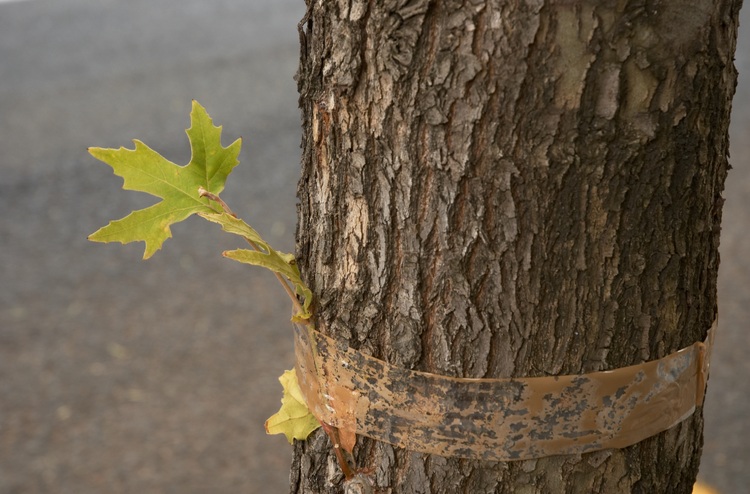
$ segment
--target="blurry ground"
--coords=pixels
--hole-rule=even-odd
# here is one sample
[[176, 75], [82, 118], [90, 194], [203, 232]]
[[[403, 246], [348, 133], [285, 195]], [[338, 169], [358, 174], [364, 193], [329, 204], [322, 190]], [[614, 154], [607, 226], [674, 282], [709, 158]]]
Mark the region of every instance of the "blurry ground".
[[[143, 244], [107, 245], [88, 243], [85, 236], [111, 220], [153, 202], [144, 195], [120, 190], [121, 180], [85, 152], [88, 146], [119, 147], [138, 137], [173, 161], [183, 164], [190, 159], [186, 133], [191, 98], [200, 101], [224, 129], [225, 143], [243, 135], [243, 153], [223, 197], [278, 248], [293, 251], [300, 133], [294, 75], [298, 51], [296, 25], [304, 10], [303, 0], [201, 1], [34, 0], [0, 5], [0, 493], [286, 493], [290, 448], [281, 436], [265, 437], [262, 422], [279, 407], [280, 391], [276, 378], [293, 363], [287, 301], [270, 275], [220, 258], [219, 251], [238, 245], [215, 227], [194, 219], [173, 228], [174, 236], [152, 260], [141, 262]], [[741, 77], [735, 104], [732, 138], [732, 172], [727, 183], [721, 271], [721, 320], [708, 396], [705, 451], [701, 477], [726, 493], [743, 492], [750, 483], [749, 419], [750, 341], [745, 328], [750, 315], [750, 233], [750, 135], [750, 37], [743, 33], [737, 58]]]
[[120, 191], [121, 180], [86, 153], [87, 146], [132, 147], [130, 140], [139, 137], [173, 161], [184, 165], [189, 159], [188, 128], [191, 99], [198, 99], [224, 131], [226, 145], [240, 135], [245, 139], [240, 161], [223, 196], [278, 248], [293, 251], [296, 179], [299, 173], [300, 124], [294, 75], [298, 51], [296, 24], [305, 11], [302, 0], [179, 2], [76, 0], [30, 2], [0, 4], [0, 412], [0, 493], [187, 493], [286, 492], [291, 449], [282, 436], [265, 436], [262, 423], [278, 408], [281, 390], [276, 377], [293, 364], [289, 305], [272, 275], [220, 258], [221, 249], [242, 246], [198, 218], [173, 227], [174, 236], [154, 258], [142, 262], [143, 244], [109, 245], [87, 243], [86, 236], [110, 220], [153, 202], [147, 195]]

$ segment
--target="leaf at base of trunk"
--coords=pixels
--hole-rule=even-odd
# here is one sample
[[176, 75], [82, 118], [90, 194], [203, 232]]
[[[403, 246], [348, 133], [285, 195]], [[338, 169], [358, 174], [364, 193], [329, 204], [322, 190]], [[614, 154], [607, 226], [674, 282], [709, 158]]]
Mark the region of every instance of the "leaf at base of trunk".
[[315, 430], [320, 427], [320, 423], [310, 412], [306, 405], [298, 383], [296, 373], [294, 369], [285, 371], [279, 379], [284, 390], [281, 409], [264, 423], [267, 434], [278, 434], [283, 433], [291, 445], [294, 439], [304, 440]]

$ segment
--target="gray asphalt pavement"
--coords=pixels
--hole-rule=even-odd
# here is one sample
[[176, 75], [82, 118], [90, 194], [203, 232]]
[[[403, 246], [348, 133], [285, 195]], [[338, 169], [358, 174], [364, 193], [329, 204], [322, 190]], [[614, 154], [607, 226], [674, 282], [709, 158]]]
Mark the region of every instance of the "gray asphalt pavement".
[[293, 364], [288, 302], [271, 275], [220, 258], [221, 250], [241, 246], [214, 226], [195, 218], [173, 228], [174, 236], [153, 259], [141, 261], [143, 245], [93, 244], [85, 236], [109, 221], [153, 202], [148, 196], [120, 190], [121, 180], [85, 152], [88, 146], [119, 147], [138, 137], [173, 161], [183, 164], [189, 161], [188, 128], [191, 99], [198, 99], [223, 128], [226, 143], [243, 136], [241, 160], [223, 196], [279, 248], [293, 250], [296, 181], [299, 171], [300, 124], [294, 75], [298, 53], [296, 24], [305, 11], [302, 0], [243, 1], [34, 1], [0, 4], [0, 412], [0, 493], [187, 493], [286, 492], [291, 449], [282, 436], [266, 437], [262, 424], [278, 407], [281, 395], [277, 377]]
[[[280, 391], [276, 378], [293, 363], [288, 303], [270, 275], [220, 258], [221, 251], [238, 245], [213, 226], [194, 218], [173, 228], [174, 237], [151, 260], [142, 261], [143, 244], [92, 244], [85, 237], [108, 221], [154, 202], [143, 194], [121, 191], [121, 180], [85, 152], [88, 146], [119, 147], [138, 137], [176, 163], [190, 160], [186, 134], [191, 98], [200, 101], [223, 129], [226, 143], [243, 136], [241, 162], [222, 197], [280, 249], [293, 250], [300, 133], [294, 75], [298, 51], [296, 24], [304, 12], [304, 0], [198, 1], [32, 0], [0, 4], [0, 493], [286, 493], [291, 449], [281, 436], [265, 436], [262, 422], [279, 407]], [[727, 183], [720, 286], [721, 320], [710, 379], [702, 478], [728, 494], [745, 492], [750, 482], [749, 358], [750, 280], [750, 135], [750, 35], [743, 29], [737, 59], [740, 76], [732, 129], [732, 163], [734, 168]]]

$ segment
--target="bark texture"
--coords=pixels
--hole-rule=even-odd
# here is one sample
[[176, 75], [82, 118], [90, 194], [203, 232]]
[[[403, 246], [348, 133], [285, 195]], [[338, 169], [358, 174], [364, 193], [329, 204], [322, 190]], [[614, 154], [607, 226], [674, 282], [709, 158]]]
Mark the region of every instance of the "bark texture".
[[[726, 177], [730, 107], [736, 79], [733, 58], [740, 0], [549, 1], [537, 0], [308, 0], [308, 14], [301, 24], [301, 57], [298, 79], [304, 127], [297, 258], [314, 295], [318, 329], [368, 353], [403, 367], [462, 377], [513, 377], [584, 373], [653, 360], [703, 339], [717, 312], [716, 287], [723, 183]], [[681, 425], [624, 450], [506, 463], [470, 461], [418, 454], [360, 438], [355, 453], [358, 468], [370, 468], [378, 493], [689, 493], [696, 476], [701, 446], [701, 410]], [[293, 493], [342, 493], [342, 479], [324, 434], [296, 446], [291, 476]]]

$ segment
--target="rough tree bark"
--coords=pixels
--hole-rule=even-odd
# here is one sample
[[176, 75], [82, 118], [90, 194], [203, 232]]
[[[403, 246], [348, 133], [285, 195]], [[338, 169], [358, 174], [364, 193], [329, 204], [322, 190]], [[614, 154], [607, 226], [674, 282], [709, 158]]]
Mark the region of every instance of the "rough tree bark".
[[[717, 312], [716, 287], [723, 183], [727, 172], [728, 126], [736, 73], [732, 65], [740, 0], [461, 0], [308, 0], [308, 15], [300, 25], [301, 57], [298, 80], [304, 125], [297, 254], [303, 275], [316, 295], [317, 324], [320, 330], [392, 364], [451, 376], [514, 377], [584, 373], [651, 361], [703, 339]], [[424, 455], [359, 438], [355, 454], [358, 468], [371, 468], [380, 492], [405, 493], [689, 493], [696, 477], [702, 441], [701, 410], [680, 425], [626, 449], [517, 462], [479, 462]], [[323, 432], [295, 447], [291, 492], [342, 492], [342, 478]]]

